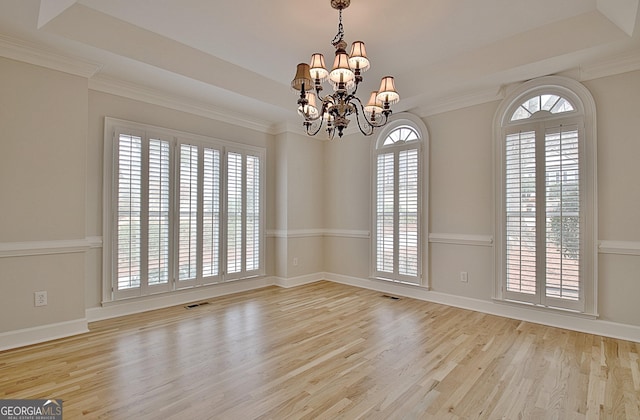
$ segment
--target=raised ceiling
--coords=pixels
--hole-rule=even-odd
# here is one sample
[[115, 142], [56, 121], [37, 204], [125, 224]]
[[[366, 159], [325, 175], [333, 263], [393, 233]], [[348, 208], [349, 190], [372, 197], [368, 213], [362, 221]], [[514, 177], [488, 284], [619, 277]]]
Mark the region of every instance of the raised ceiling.
[[[66, 59], [87, 65], [90, 88], [177, 104], [271, 132], [300, 123], [295, 112], [296, 97], [289, 87], [297, 62], [308, 61], [311, 53], [320, 52], [331, 58], [334, 50], [330, 43], [337, 30], [337, 13], [326, 0], [237, 0], [224, 2], [213, 0], [24, 0], [0, 2], [0, 54], [10, 58], [23, 57], [17, 50], [29, 50], [32, 57], [39, 52], [51, 61]], [[344, 13], [345, 40], [364, 40], [373, 66], [365, 75], [360, 97], [366, 97], [383, 75], [393, 74], [402, 99], [394, 111], [409, 110], [423, 116], [447, 107], [497, 97], [505, 85], [549, 74], [568, 73], [581, 80], [611, 67], [634, 69], [640, 67], [640, 45], [638, 0], [403, 0], [353, 0]]]

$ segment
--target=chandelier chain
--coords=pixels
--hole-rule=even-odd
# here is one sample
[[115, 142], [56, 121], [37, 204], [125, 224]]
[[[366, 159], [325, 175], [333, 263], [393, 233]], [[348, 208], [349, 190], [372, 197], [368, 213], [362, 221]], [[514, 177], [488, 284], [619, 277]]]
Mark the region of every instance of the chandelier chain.
[[331, 43], [335, 48], [342, 40], [343, 42], [344, 34], [344, 29], [342, 21], [342, 9], [339, 9], [339, 18], [338, 31]]

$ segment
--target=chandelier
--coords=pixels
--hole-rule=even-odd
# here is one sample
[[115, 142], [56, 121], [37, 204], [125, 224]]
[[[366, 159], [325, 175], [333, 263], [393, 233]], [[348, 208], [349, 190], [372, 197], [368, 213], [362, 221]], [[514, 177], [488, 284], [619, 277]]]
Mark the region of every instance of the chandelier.
[[[363, 135], [370, 136], [374, 130], [386, 124], [392, 112], [390, 105], [399, 102], [399, 95], [396, 90], [393, 76], [386, 76], [382, 78], [379, 89], [372, 92], [365, 106], [356, 95], [359, 83], [363, 81], [362, 73], [371, 67], [366, 54], [364, 41], [356, 41], [352, 43], [350, 54], [346, 53], [347, 44], [344, 40], [344, 30], [342, 22], [342, 11], [350, 5], [350, 0], [330, 0], [333, 8], [339, 10], [339, 20], [338, 31], [331, 44], [336, 48], [333, 68], [329, 72], [326, 67], [323, 54], [319, 53], [312, 54], [310, 63], [298, 63], [296, 74], [291, 83], [292, 88], [299, 93], [298, 106], [298, 114], [304, 118], [303, 122], [307, 135], [314, 136], [326, 125], [326, 132], [331, 140], [337, 132], [340, 138], [350, 122], [349, 116], [355, 115], [358, 127]], [[320, 95], [323, 89], [322, 84], [327, 79], [333, 88], [334, 92], [325, 96]]]

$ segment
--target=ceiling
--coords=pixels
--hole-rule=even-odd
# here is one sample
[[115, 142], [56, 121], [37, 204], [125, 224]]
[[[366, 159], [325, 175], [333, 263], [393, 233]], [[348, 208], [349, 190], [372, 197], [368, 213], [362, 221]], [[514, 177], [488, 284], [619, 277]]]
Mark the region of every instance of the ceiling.
[[[327, 0], [232, 0], [4, 0], [0, 2], [0, 55], [22, 58], [27, 50], [30, 56], [45, 57], [48, 62], [69, 61], [88, 68], [89, 88], [145, 98], [153, 102], [179, 104], [184, 107], [272, 132], [300, 125], [295, 111], [296, 94], [289, 88], [297, 63], [309, 60], [311, 53], [323, 52], [329, 65], [334, 51], [330, 43], [337, 31], [338, 15]], [[422, 116], [461, 104], [497, 98], [505, 85], [549, 74], [566, 73], [583, 80], [605, 68], [640, 67], [639, 0], [355, 0], [343, 13], [345, 41], [364, 40], [372, 64], [359, 91], [363, 101], [385, 75], [394, 75], [401, 100], [393, 111], [409, 110]]]

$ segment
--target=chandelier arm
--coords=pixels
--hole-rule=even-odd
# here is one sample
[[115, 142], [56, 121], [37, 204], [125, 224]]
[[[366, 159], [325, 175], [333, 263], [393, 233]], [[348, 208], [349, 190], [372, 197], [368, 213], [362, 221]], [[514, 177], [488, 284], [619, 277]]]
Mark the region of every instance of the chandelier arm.
[[305, 127], [307, 136], [315, 136], [321, 129], [323, 125], [324, 121], [322, 120], [321, 120], [317, 127], [318, 128], [314, 131], [310, 130], [311, 126], [313, 125], [311, 121], [306, 121], [303, 123]]
[[358, 107], [362, 112], [362, 116], [368, 126], [370, 126], [372, 130], [375, 128], [381, 128], [387, 124], [389, 115], [393, 112], [390, 109], [382, 111], [379, 115], [382, 115], [383, 119], [379, 121], [373, 120], [373, 121], [368, 118], [365, 111], [364, 112], [364, 107], [360, 99], [352, 94], [346, 99], [349, 101], [357, 102], [358, 106], [355, 106], [356, 112], [356, 116], [359, 124], [359, 116]]
[[[371, 136], [374, 131], [374, 126], [370, 122], [367, 117], [361, 102], [357, 97], [353, 97], [358, 106], [354, 106], [353, 108], [355, 112], [356, 116], [356, 121], [359, 129], [361, 133], [365, 136]], [[360, 109], [362, 112], [362, 116], [366, 125], [364, 129], [361, 122], [360, 115]]]

